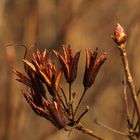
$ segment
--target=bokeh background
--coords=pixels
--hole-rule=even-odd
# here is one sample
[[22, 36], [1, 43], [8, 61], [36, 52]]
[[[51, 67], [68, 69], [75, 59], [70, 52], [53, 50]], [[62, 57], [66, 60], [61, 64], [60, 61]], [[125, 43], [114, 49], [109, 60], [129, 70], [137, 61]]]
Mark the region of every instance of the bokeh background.
[[[22, 44], [28, 46], [28, 56], [29, 58], [31, 53], [36, 47], [42, 50], [46, 48], [49, 50], [55, 49], [60, 50], [62, 44], [70, 45], [74, 52], [81, 50], [81, 57], [78, 70], [78, 76], [73, 86], [72, 90], [77, 92], [77, 98], [79, 97], [83, 89], [82, 80], [85, 64], [85, 50], [92, 47], [93, 51], [97, 47], [99, 47], [100, 52], [107, 51], [108, 55], [108, 58], [104, 65], [101, 69], [94, 85], [88, 92], [81, 106], [80, 111], [84, 110], [85, 106], [89, 105], [90, 109], [89, 111], [82, 120], [82, 123], [93, 130], [98, 135], [109, 140], [127, 140], [127, 138], [113, 133], [94, 123], [96, 118], [102, 122], [118, 130], [125, 132], [127, 127], [125, 103], [124, 101], [122, 80], [124, 75], [120, 55], [111, 38], [111, 34], [113, 34], [115, 25], [119, 22], [125, 29], [127, 34], [127, 48], [131, 69], [135, 82], [137, 90], [140, 86], [140, 54], [140, 0], [107, 0], [109, 1], [101, 0], [33, 0], [0, 0], [0, 62], [1, 66], [0, 71], [0, 140], [70, 140], [75, 140], [79, 139], [84, 140], [91, 140], [94, 138], [77, 131], [72, 131], [71, 135], [68, 138], [68, 133], [62, 130], [58, 131], [51, 123], [44, 119], [35, 115], [21, 94], [21, 90], [26, 88], [16, 81], [16, 77], [12, 72], [12, 68], [23, 71], [23, 65], [22, 60], [24, 53], [24, 47], [20, 46], [16, 47], [12, 44]], [[68, 89], [63, 78], [62, 83], [64, 84], [64, 88]], [[130, 102], [129, 101], [131, 107], [131, 100]]]

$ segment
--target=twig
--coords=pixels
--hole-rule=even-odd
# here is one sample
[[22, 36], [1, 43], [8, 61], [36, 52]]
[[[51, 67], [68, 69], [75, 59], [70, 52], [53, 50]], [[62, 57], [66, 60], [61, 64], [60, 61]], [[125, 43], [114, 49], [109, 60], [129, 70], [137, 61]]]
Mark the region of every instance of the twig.
[[117, 130], [106, 125], [96, 120], [95, 119], [95, 123], [113, 132], [119, 134], [123, 136], [129, 136], [129, 135], [123, 132]]
[[89, 106], [87, 106], [85, 111], [80, 115], [76, 122], [77, 123], [79, 123], [81, 119], [89, 110]]
[[136, 112], [136, 110], [134, 106], [133, 111], [131, 120], [131, 124], [134, 124], [134, 120]]
[[58, 95], [58, 96], [63, 106], [64, 110], [68, 113], [69, 113], [67, 108], [64, 102], [59, 94]]
[[69, 102], [71, 102], [71, 84], [69, 84]]
[[68, 106], [68, 102], [64, 91], [62, 87], [60, 87], [62, 93], [66, 104], [66, 106]]
[[[132, 117], [131, 122], [132, 125], [134, 122], [134, 121], [136, 110], [134, 106]], [[137, 96], [138, 96], [140, 92], [140, 88], [137, 92]], [[136, 127], [138, 124], [138, 120], [136, 124], [137, 124]], [[135, 128], [134, 129], [135, 131]]]
[[85, 127], [81, 124], [79, 123], [80, 124], [76, 124], [75, 129], [82, 131], [82, 132], [91, 136], [99, 140], [106, 140], [102, 138], [93, 133], [93, 131]]
[[82, 101], [87, 89], [85, 87], [82, 95], [77, 105], [75, 110], [74, 115], [75, 116], [81, 102]]
[[130, 127], [131, 127], [130, 115], [130, 111], [129, 107], [127, 94], [126, 89], [126, 77], [124, 75], [124, 98], [126, 106], [127, 120], [129, 128]]
[[134, 128], [134, 130], [137, 130], [138, 124], [138, 119]]
[[70, 113], [72, 116], [71, 117], [73, 118], [73, 107], [72, 98], [71, 100], [72, 96], [71, 85], [71, 83], [69, 83], [69, 109]]
[[123, 44], [120, 44], [119, 48], [121, 55], [123, 63], [125, 73], [127, 82], [130, 90], [131, 92], [130, 91], [133, 100], [134, 106], [135, 106], [138, 118], [139, 130], [138, 129], [140, 135], [140, 106], [137, 96], [134, 83], [133, 80], [133, 79], [130, 72], [128, 60], [126, 51], [124, 42]]

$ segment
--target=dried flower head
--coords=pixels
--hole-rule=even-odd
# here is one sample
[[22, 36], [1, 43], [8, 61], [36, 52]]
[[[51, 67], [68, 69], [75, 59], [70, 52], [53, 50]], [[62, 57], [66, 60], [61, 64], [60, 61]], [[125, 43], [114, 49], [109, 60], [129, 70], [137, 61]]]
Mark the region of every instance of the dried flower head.
[[54, 50], [54, 52], [59, 59], [61, 64], [62, 64], [63, 69], [64, 71], [65, 77], [68, 83], [70, 83], [74, 82], [74, 79], [75, 81], [77, 75], [77, 71], [78, 63], [80, 55], [80, 52], [78, 52], [73, 56], [70, 46], [67, 47], [63, 46], [63, 54], [64, 52], [63, 56], [59, 54], [59, 53]]
[[[24, 59], [23, 58], [25, 73], [27, 74], [23, 74], [15, 70], [14, 69], [14, 73], [18, 76], [18, 81], [26, 85], [28, 90], [24, 91], [23, 94], [25, 98], [30, 105], [34, 112], [38, 115], [43, 117], [47, 119], [58, 128], [64, 128], [68, 126], [72, 127], [79, 123], [80, 120], [89, 109], [87, 107], [86, 109], [77, 119], [75, 116], [77, 111], [86, 91], [86, 89], [90, 87], [94, 82], [98, 72], [101, 66], [104, 62], [106, 59], [106, 53], [105, 53], [101, 55], [97, 58], [97, 49], [94, 53], [89, 49], [87, 50], [86, 57], [86, 65], [84, 77], [83, 82], [85, 88], [83, 93], [76, 107], [74, 107], [74, 94], [72, 94], [72, 92], [71, 88], [72, 84], [76, 78], [77, 74], [77, 70], [79, 58], [80, 56], [80, 52], [77, 52], [73, 57], [70, 46], [66, 47], [63, 47], [63, 55], [60, 55], [58, 52], [54, 51], [55, 54], [59, 60], [62, 66], [62, 70], [60, 67], [57, 72], [56, 68], [55, 63], [52, 63], [49, 54], [46, 50], [46, 49], [41, 53], [38, 49], [36, 53], [32, 53], [32, 57], [31, 61]], [[69, 83], [69, 87], [68, 98], [64, 91], [62, 87], [61, 86], [61, 90], [62, 94], [60, 95], [59, 91], [61, 75], [63, 70], [67, 83]]]
[[124, 30], [122, 26], [118, 23], [116, 26], [115, 32], [114, 33], [113, 40], [119, 45], [123, 43], [125, 43], [126, 39], [126, 35]]
[[[14, 71], [15, 74], [20, 78], [16, 79], [26, 85], [29, 89], [28, 91], [24, 92], [23, 93], [23, 94], [27, 101], [30, 105], [35, 113], [40, 116], [44, 117], [49, 120], [58, 128], [62, 128], [65, 126], [65, 122], [64, 117], [63, 110], [61, 107], [60, 100], [58, 95], [58, 91], [60, 79], [61, 78], [62, 70], [60, 69], [58, 73], [56, 73], [55, 66], [50, 60], [47, 52], [46, 50], [41, 54], [38, 50], [36, 54], [34, 52], [33, 54], [33, 58], [31, 62], [24, 60], [23, 61], [25, 65], [25, 71], [27, 75], [26, 76], [23, 74], [17, 71]], [[51, 96], [51, 99], [48, 99], [45, 88], [45, 84], [46, 85]]]
[[97, 48], [95, 52], [92, 52], [91, 49], [88, 49], [86, 53], [86, 64], [84, 77], [83, 82], [85, 88], [89, 88], [94, 82], [99, 70], [101, 66], [104, 62], [106, 59], [106, 52], [105, 52], [97, 58], [98, 53], [97, 50]]

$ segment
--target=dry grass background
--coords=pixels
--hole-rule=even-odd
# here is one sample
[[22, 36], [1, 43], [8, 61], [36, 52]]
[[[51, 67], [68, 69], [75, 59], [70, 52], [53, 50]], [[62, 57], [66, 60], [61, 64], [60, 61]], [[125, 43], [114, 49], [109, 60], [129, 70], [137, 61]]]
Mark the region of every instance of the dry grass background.
[[[35, 115], [20, 93], [23, 88], [21, 84], [16, 82], [15, 77], [12, 73], [12, 69], [15, 68], [22, 71], [22, 60], [24, 52], [24, 47], [5, 47], [6, 45], [11, 43], [18, 44], [23, 44], [29, 46], [36, 46], [41, 50], [45, 48], [50, 49], [60, 49], [61, 44], [71, 44], [71, 46], [74, 51], [81, 50], [81, 57], [78, 72], [78, 76], [73, 86], [73, 91], [77, 91], [77, 98], [82, 91], [82, 76], [84, 71], [85, 61], [85, 50], [90, 47], [94, 50], [98, 46], [101, 52], [106, 50], [108, 53], [108, 59], [102, 68], [93, 87], [89, 91], [85, 98], [81, 108], [82, 111], [86, 105], [90, 105], [90, 112], [82, 119], [83, 123], [94, 131], [99, 135], [110, 140], [127, 140], [127, 138], [117, 135], [99, 126], [94, 123], [95, 118], [118, 130], [126, 131], [125, 106], [123, 95], [123, 86], [121, 81], [123, 80], [123, 72], [121, 60], [119, 56], [119, 53], [110, 37], [113, 33], [114, 25], [118, 22], [125, 28], [127, 35], [128, 56], [129, 56], [131, 70], [136, 84], [137, 90], [140, 86], [140, 54], [139, 56], [140, 48], [140, 9], [139, 11], [140, 0], [129, 0], [125, 1], [117, 0], [110, 0], [106, 1], [96, 0], [72, 0], [68, 1], [62, 0], [39, 0], [41, 1], [33, 0], [1, 0], [0, 3], [0, 65], [1, 63], [0, 74], [0, 140], [56, 140], [75, 140], [79, 139], [84, 140], [91, 140], [92, 138], [80, 132], [73, 131], [70, 137], [68, 137], [68, 133], [62, 130], [58, 131], [46, 120]], [[66, 84], [64, 88], [68, 88]]]

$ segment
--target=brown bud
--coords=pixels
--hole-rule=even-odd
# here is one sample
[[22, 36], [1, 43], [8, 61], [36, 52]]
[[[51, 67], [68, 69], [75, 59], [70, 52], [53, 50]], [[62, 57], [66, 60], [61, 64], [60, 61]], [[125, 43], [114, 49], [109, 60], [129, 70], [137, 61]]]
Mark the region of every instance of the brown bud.
[[122, 44], [126, 42], [126, 35], [124, 30], [122, 26], [118, 23], [116, 26], [116, 28], [114, 34], [113, 39], [118, 45]]

